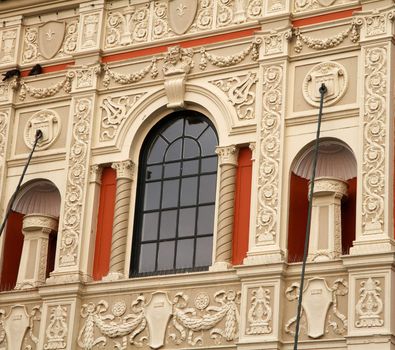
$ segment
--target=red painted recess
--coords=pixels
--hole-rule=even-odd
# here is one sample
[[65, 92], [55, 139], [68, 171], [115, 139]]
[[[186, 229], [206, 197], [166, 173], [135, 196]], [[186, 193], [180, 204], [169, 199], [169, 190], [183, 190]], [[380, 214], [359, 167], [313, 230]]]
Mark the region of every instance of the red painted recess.
[[301, 19], [293, 20], [291, 24], [295, 27], [300, 27], [308, 25], [316, 24], [326, 22], [332, 21], [340, 19], [347, 18], [352, 16], [354, 12], [362, 10], [362, 7], [357, 7], [359, 8], [355, 8], [347, 10], [330, 13]]
[[[291, 173], [290, 190], [289, 218], [288, 225], [288, 261], [289, 263], [302, 261], [304, 247], [308, 210], [308, 186], [309, 180], [303, 178]], [[349, 251], [355, 238], [356, 208], [356, 198], [357, 178], [352, 178], [347, 181], [348, 185], [348, 196], [342, 200], [341, 210], [342, 220], [342, 254], [349, 254]]]
[[249, 228], [250, 216], [251, 189], [252, 173], [252, 152], [248, 147], [239, 149], [238, 161], [238, 165], [236, 179], [235, 204], [233, 237], [232, 256], [232, 264], [237, 265], [242, 264], [243, 260], [246, 256], [248, 249]]
[[103, 168], [102, 174], [98, 215], [96, 235], [95, 249], [93, 269], [93, 280], [100, 280], [109, 273], [109, 267], [111, 251], [112, 228], [114, 217], [114, 213], [116, 189], [116, 171], [110, 167]]
[[179, 45], [184, 48], [188, 48], [193, 47], [215, 43], [225, 41], [251, 36], [261, 28], [252, 28], [250, 29], [228, 33], [210, 36], [202, 38], [196, 39], [187, 40], [160, 46], [152, 47], [144, 49], [130, 51], [117, 54], [113, 54], [102, 57], [102, 62], [105, 63], [124, 60], [132, 58], [140, 57], [145, 56], [152, 56], [161, 53], [166, 52], [169, 46]]
[[[65, 70], [70, 66], [74, 64], [74, 62], [72, 61], [70, 62], [69, 62], [61, 64], [42, 67], [43, 71], [42, 72], [43, 74], [48, 73], [60, 71]], [[30, 71], [30, 69], [29, 69], [21, 71], [21, 76], [23, 77], [27, 77]]]
[[21, 255], [22, 253], [23, 243], [24, 237], [22, 233], [23, 217], [24, 215], [20, 213], [11, 211], [10, 215], [9, 215], [5, 232], [5, 239], [3, 253], [3, 261], [1, 273], [0, 291], [4, 291], [11, 290], [15, 287], [17, 279]]

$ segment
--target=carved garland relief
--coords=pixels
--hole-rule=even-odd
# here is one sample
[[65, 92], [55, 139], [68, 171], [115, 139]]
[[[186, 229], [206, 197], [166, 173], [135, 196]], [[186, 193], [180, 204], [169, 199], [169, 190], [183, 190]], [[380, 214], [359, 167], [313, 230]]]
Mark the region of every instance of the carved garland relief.
[[77, 250], [82, 221], [82, 215], [81, 211], [85, 191], [88, 169], [87, 165], [88, 161], [88, 143], [90, 135], [90, 126], [92, 114], [92, 98], [80, 98], [75, 101], [72, 132], [73, 134], [69, 156], [69, 168], [67, 178], [66, 197], [64, 207], [64, 215], [63, 226], [61, 234], [60, 257], [60, 267], [75, 266], [77, 263]]
[[[113, 339], [114, 347], [120, 349], [126, 349], [128, 343], [138, 346], [145, 344], [154, 349], [160, 348], [167, 342], [185, 347], [185, 341], [190, 346], [204, 345], [204, 332], [210, 330], [210, 336], [216, 344], [221, 344], [223, 339], [228, 343], [238, 338], [239, 304], [240, 293], [233, 290], [220, 290], [213, 295], [214, 304], [210, 304], [210, 296], [204, 292], [200, 293], [195, 297], [193, 306], [189, 305], [189, 297], [181, 291], [175, 294], [171, 303], [167, 292], [156, 292], [151, 294], [151, 298], [148, 303], [144, 296], [140, 295], [131, 305], [131, 313], [127, 313], [127, 307], [125, 301], [119, 301], [113, 304], [111, 312], [106, 314], [109, 308], [108, 302], [102, 300], [97, 303], [83, 304], [81, 311], [81, 315], [85, 320], [78, 337], [78, 345], [85, 350], [91, 350], [95, 347], [106, 344], [108, 339]], [[96, 336], [98, 331], [101, 336]]]
[[263, 109], [262, 119], [260, 123], [260, 141], [259, 164], [258, 187], [258, 213], [256, 227], [256, 238], [257, 242], [266, 242], [271, 243], [275, 238], [277, 231], [279, 207], [278, 189], [279, 185], [280, 149], [281, 127], [283, 98], [282, 94], [283, 84], [283, 65], [268, 65], [263, 67], [263, 95], [262, 99]]
[[364, 234], [377, 233], [382, 233], [384, 229], [384, 207], [385, 185], [385, 150], [386, 132], [385, 128], [386, 122], [386, 102], [388, 93], [387, 78], [387, 47], [364, 48], [365, 66], [365, 85], [363, 128], [364, 134], [363, 149], [362, 178], [363, 189], [362, 196], [362, 226]]

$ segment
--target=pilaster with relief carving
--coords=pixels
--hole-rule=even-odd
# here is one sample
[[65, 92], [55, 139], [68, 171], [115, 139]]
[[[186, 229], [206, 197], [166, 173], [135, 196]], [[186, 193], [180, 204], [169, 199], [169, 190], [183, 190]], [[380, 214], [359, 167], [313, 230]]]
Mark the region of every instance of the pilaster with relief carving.
[[392, 94], [394, 63], [393, 65], [394, 47], [392, 42], [394, 10], [390, 8], [372, 12], [361, 12], [356, 20], [361, 29], [361, 58], [364, 71], [360, 76], [364, 76], [363, 89], [360, 101], [360, 125], [362, 145], [361, 144], [360, 164], [358, 176], [359, 190], [361, 194], [360, 207], [357, 211], [357, 234], [356, 239], [350, 253], [354, 255], [376, 252], [394, 251], [393, 242], [393, 169], [393, 122], [391, 116], [393, 115]]
[[260, 79], [257, 89], [257, 97], [260, 93], [262, 97], [257, 105], [256, 115], [258, 120], [257, 135], [255, 176], [257, 180], [251, 192], [257, 194], [252, 203], [254, 222], [250, 231], [249, 251], [245, 260], [246, 264], [278, 262], [283, 261], [283, 249], [280, 245], [280, 218], [282, 171], [282, 166], [281, 162], [283, 149], [284, 118], [286, 78], [288, 47], [288, 40], [290, 36], [289, 28], [285, 28], [276, 31], [259, 33], [263, 43], [260, 52]]

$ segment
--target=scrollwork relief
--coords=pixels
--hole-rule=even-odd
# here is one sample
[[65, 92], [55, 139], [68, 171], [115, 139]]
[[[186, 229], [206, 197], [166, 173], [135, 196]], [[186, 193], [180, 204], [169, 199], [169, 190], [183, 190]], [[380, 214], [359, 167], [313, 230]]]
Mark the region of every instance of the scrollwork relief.
[[37, 346], [39, 340], [35, 333], [36, 333], [37, 323], [41, 322], [41, 307], [37, 305], [32, 307], [30, 311], [23, 305], [12, 305], [8, 313], [4, 309], [0, 309], [0, 344], [6, 344], [4, 349], [22, 349], [22, 344], [24, 344], [23, 350], [31, 350]]
[[140, 7], [130, 6], [122, 11], [110, 12], [108, 15], [106, 27], [107, 32], [106, 35], [106, 47], [109, 48], [114, 47], [119, 45], [123, 46], [147, 41], [148, 37], [149, 6], [149, 5], [144, 5]]
[[387, 47], [364, 48], [365, 66], [365, 85], [363, 124], [363, 152], [362, 175], [362, 226], [364, 234], [375, 233], [382, 233], [384, 228], [385, 182], [385, 150], [386, 132], [385, 128], [386, 122], [386, 103], [388, 97], [387, 72]]
[[[42, 27], [49, 26], [53, 23], [58, 25], [52, 29], [50, 26], [48, 31], [39, 29], [46, 29], [39, 26], [33, 26], [25, 28], [24, 37], [24, 44], [22, 58], [23, 63], [29, 63], [41, 59], [49, 59], [55, 57], [61, 57], [72, 54], [77, 50], [78, 27], [78, 19], [67, 21], [64, 28], [62, 29], [58, 22], [52, 21], [40, 26]], [[45, 44], [49, 40], [55, 40], [60, 41], [59, 44], [55, 46], [51, 45], [47, 45], [44, 50], [48, 50], [48, 52], [43, 52], [41, 51]]]
[[73, 266], [77, 264], [77, 250], [82, 221], [82, 214], [81, 210], [86, 186], [86, 179], [88, 175], [88, 144], [91, 130], [92, 102], [92, 98], [81, 98], [76, 100], [74, 105], [72, 135], [73, 134], [69, 155], [69, 166], [67, 180], [66, 194], [63, 217], [64, 217], [61, 234], [60, 255], [60, 267]]
[[342, 4], [347, 2], [347, 0], [295, 0], [294, 5], [294, 11], [297, 12], [301, 12], [313, 10], [317, 9], [331, 7], [329, 6]]
[[382, 318], [381, 314], [383, 310], [383, 301], [381, 295], [382, 290], [380, 286], [380, 281], [373, 279], [370, 277], [366, 280], [361, 282], [360, 285], [361, 287], [359, 291], [359, 299], [355, 307], [357, 319], [354, 325], [358, 328], [371, 327], [380, 327], [384, 325], [384, 321]]
[[365, 14], [362, 16], [357, 16], [355, 22], [358, 26], [364, 29], [365, 36], [368, 38], [377, 36], [384, 35], [389, 31], [392, 36], [392, 32], [391, 25], [395, 18], [395, 11], [391, 8], [388, 12], [388, 8], [380, 11], [375, 11], [370, 14]]
[[258, 188], [258, 213], [256, 227], [256, 240], [259, 242], [272, 242], [277, 233], [279, 207], [278, 188], [279, 184], [280, 154], [281, 123], [282, 117], [283, 95], [282, 91], [283, 87], [283, 65], [266, 65], [263, 70], [263, 114], [260, 126], [260, 142], [259, 163]]
[[359, 42], [359, 30], [358, 26], [356, 22], [352, 22], [348, 28], [337, 34], [325, 39], [320, 39], [311, 37], [301, 33], [299, 28], [294, 28], [294, 33], [296, 40], [294, 48], [295, 52], [300, 53], [303, 48], [303, 44], [305, 44], [310, 48], [316, 50], [323, 50], [336, 47], [340, 45], [346, 38], [350, 37], [350, 40], [354, 43]]
[[[126, 349], [128, 343], [138, 346], [145, 344], [155, 349], [162, 347], [167, 339], [176, 345], [182, 345], [186, 342], [190, 345], [204, 345], [203, 333], [208, 330], [211, 338], [219, 345], [224, 340], [228, 343], [238, 338], [239, 306], [240, 293], [233, 290], [226, 291], [222, 290], [214, 294], [213, 299], [215, 303], [210, 306], [210, 297], [205, 293], [201, 293], [195, 298], [194, 307], [188, 305], [188, 297], [183, 291], [175, 294], [171, 303], [166, 292], [158, 292], [152, 293], [151, 299], [148, 303], [142, 294], [131, 303], [131, 313], [127, 312], [128, 307], [123, 300], [114, 303], [109, 314], [109, 304], [103, 300], [96, 303], [83, 304], [81, 311], [81, 317], [86, 320], [79, 332], [78, 343], [83, 350], [91, 350], [97, 346], [106, 344], [108, 339], [112, 339], [116, 349]], [[155, 332], [147, 332], [147, 329], [155, 329]], [[99, 331], [100, 337], [95, 331]]]
[[261, 43], [261, 39], [255, 39], [247, 48], [236, 54], [231, 55], [227, 56], [220, 56], [208, 53], [204, 47], [200, 49], [201, 57], [199, 65], [201, 70], [205, 70], [207, 66], [207, 62], [209, 62], [213, 65], [219, 67], [230, 67], [235, 65], [241, 62], [251, 53], [251, 57], [254, 61], [258, 59], [259, 55], [258, 49]]
[[135, 103], [145, 94], [141, 93], [128, 96], [122, 96], [116, 99], [110, 96], [104, 99], [101, 107], [103, 110], [100, 135], [100, 141], [106, 141], [111, 140], [115, 137], [118, 130], [122, 124], [125, 119], [130, 115], [131, 109], [135, 104]]
[[272, 332], [272, 328], [271, 324], [272, 318], [272, 309], [270, 303], [271, 298], [269, 289], [265, 289], [262, 287], [252, 290], [251, 306], [248, 312], [248, 327], [245, 332], [249, 335], [268, 334]]
[[1, 110], [0, 115], [0, 163], [2, 168], [4, 159], [5, 153], [6, 135], [8, 126], [8, 113]]
[[[330, 328], [336, 335], [344, 335], [347, 329], [347, 317], [338, 308], [339, 302], [338, 298], [348, 294], [348, 285], [347, 281], [341, 278], [335, 280], [332, 286], [328, 287], [325, 279], [321, 278], [312, 278], [307, 281], [303, 294], [303, 298], [301, 314], [303, 329], [308, 330], [307, 335], [314, 339], [322, 337]], [[286, 297], [289, 301], [296, 301], [299, 297], [299, 283], [294, 283], [287, 288], [285, 293]], [[296, 322], [296, 315], [286, 322], [284, 329], [286, 333], [294, 335], [295, 331], [290, 327]]]
[[211, 81], [211, 83], [219, 88], [223, 91], [227, 93], [229, 100], [236, 109], [237, 115], [240, 120], [251, 119], [255, 118], [255, 101], [256, 95], [255, 90], [257, 78], [255, 73], [250, 72], [244, 76], [240, 76], [231, 78]]

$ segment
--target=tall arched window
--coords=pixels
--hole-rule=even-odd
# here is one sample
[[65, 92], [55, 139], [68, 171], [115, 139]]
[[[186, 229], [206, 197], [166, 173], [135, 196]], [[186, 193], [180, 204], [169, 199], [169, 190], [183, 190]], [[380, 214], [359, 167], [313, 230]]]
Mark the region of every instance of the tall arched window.
[[138, 183], [131, 267], [131, 276], [139, 276], [149, 274], [204, 270], [211, 264], [216, 189], [217, 157], [215, 150], [219, 140], [210, 121], [202, 114], [192, 111], [174, 112], [156, 125], [146, 137], [140, 154]]

